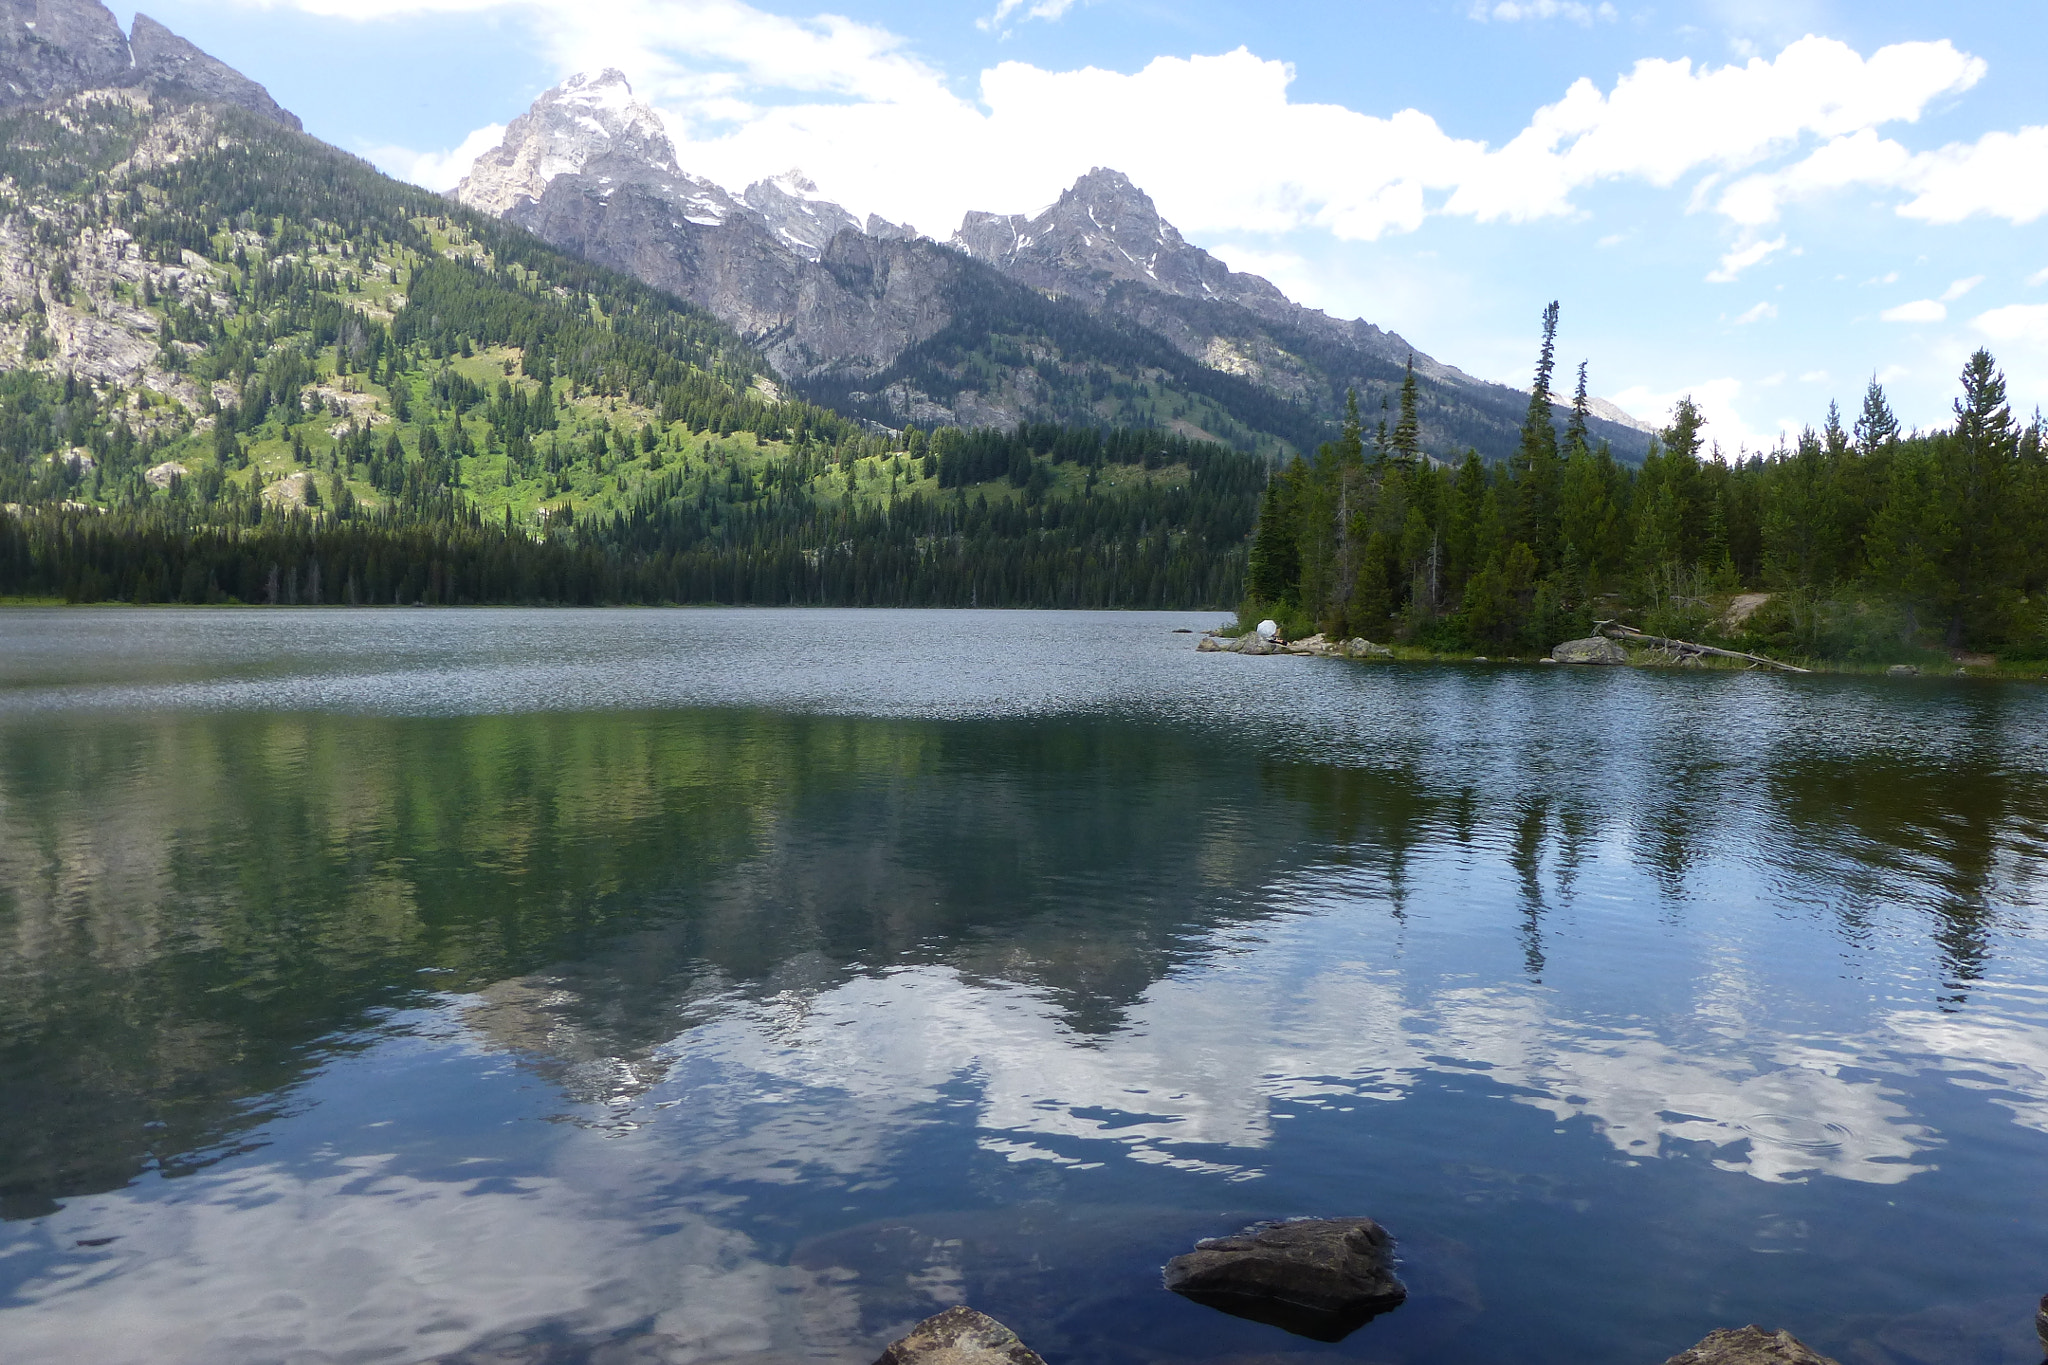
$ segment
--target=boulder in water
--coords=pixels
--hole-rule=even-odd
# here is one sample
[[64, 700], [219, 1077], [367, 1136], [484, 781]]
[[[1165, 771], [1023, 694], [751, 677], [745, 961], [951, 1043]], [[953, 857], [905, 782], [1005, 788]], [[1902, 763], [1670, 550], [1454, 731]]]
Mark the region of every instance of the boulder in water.
[[1401, 1305], [1408, 1292], [1392, 1271], [1392, 1239], [1372, 1218], [1306, 1219], [1255, 1225], [1236, 1235], [1199, 1241], [1194, 1251], [1170, 1260], [1164, 1271], [1165, 1287], [1199, 1303], [1320, 1341], [1337, 1342], [1374, 1317]]
[[1833, 1360], [1817, 1353], [1786, 1331], [1769, 1332], [1755, 1324], [1736, 1329], [1722, 1329], [1713, 1332], [1690, 1349], [1670, 1358], [1664, 1365], [1839, 1365]]
[[918, 1323], [910, 1332], [887, 1347], [874, 1365], [1045, 1365], [1041, 1358], [1020, 1340], [1010, 1329], [987, 1315], [966, 1306], [958, 1306]]
[[2044, 1295], [2037, 1310], [2035, 1322], [2038, 1336], [2042, 1344], [2044, 1352], [2048, 1352], [2048, 1295]]
[[1627, 654], [1621, 645], [1611, 639], [1596, 636], [1561, 643], [1553, 649], [1551, 656], [1557, 663], [1614, 665], [1627, 663]]

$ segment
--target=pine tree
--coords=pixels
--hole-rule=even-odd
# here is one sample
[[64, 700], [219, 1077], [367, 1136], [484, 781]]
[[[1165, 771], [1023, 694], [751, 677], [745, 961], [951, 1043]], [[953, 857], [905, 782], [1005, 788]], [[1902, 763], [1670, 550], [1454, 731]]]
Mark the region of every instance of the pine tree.
[[1901, 428], [1875, 375], [1874, 374], [1866, 391], [1861, 414], [1853, 427], [1858, 447], [1866, 456], [1888, 448], [1896, 443], [1901, 433]]
[[1578, 451], [1589, 449], [1589, 402], [1587, 377], [1588, 363], [1582, 360], [1577, 369], [1577, 376], [1570, 418], [1567, 426], [1564, 449], [1568, 457]]
[[1414, 367], [1414, 357], [1412, 351], [1407, 358], [1406, 372], [1400, 393], [1399, 419], [1394, 431], [1392, 442], [1394, 457], [1412, 465], [1420, 459], [1418, 404], [1418, 387]]

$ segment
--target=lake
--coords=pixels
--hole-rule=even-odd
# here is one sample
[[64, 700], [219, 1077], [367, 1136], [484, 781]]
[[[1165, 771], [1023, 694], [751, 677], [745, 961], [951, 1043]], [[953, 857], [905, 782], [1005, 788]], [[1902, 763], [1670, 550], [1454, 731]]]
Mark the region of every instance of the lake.
[[[1662, 1361], [1717, 1326], [1782, 1326], [1849, 1365], [2038, 1361], [2031, 1316], [2048, 1276], [2048, 694], [2035, 684], [1198, 656], [1206, 615], [847, 611], [135, 611], [0, 611], [0, 1361], [37, 1362], [652, 1362], [865, 1365], [910, 1323], [959, 1301], [995, 1314], [1055, 1365]], [[1163, 1291], [1158, 1268], [1196, 1241], [1266, 1217], [1371, 1214], [1397, 1237], [1409, 1302], [1334, 1345], [1223, 1315]]]

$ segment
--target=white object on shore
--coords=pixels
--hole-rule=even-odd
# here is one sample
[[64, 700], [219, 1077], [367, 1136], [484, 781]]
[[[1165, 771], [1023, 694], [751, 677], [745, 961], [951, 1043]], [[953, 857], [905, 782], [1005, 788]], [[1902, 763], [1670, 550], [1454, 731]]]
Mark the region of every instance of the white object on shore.
[[1267, 641], [1272, 641], [1277, 637], [1278, 631], [1277, 623], [1271, 619], [1267, 619], [1260, 622], [1256, 629], [1261, 638]]

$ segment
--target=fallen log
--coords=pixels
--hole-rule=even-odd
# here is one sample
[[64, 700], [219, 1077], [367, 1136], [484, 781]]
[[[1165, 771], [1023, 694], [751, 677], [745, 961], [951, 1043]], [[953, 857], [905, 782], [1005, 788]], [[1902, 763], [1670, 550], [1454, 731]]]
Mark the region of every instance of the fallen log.
[[1752, 664], [1807, 675], [1811, 670], [1758, 655], [1664, 637], [1649, 635], [1635, 628], [1613, 621], [1595, 622], [1595, 633], [1612, 639], [1625, 640], [1679, 653], [1703, 654], [1746, 661]]

